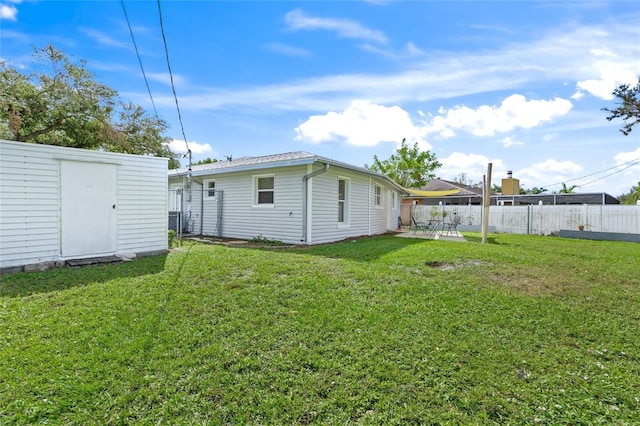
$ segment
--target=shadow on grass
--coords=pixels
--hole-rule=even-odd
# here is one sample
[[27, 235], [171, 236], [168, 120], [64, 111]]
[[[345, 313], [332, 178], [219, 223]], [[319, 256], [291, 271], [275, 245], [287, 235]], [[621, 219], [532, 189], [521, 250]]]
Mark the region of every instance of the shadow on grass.
[[[416, 238], [403, 238], [397, 237], [392, 233], [382, 235], [359, 237], [336, 242], [318, 245], [281, 247], [277, 250], [294, 253], [301, 253], [322, 256], [329, 258], [337, 258], [354, 260], [359, 261], [372, 261], [387, 255], [395, 251], [400, 250], [406, 247], [427, 242], [433, 242], [433, 240]], [[265, 245], [264, 247], [252, 247], [259, 250], [274, 250]]]
[[[464, 234], [465, 239], [469, 242], [476, 243], [482, 243], [482, 236], [479, 234], [476, 235], [472, 234], [468, 234]], [[498, 242], [496, 238], [488, 235], [487, 239], [487, 243], [490, 244], [503, 244], [499, 242]]]
[[38, 272], [7, 274], [0, 276], [0, 297], [21, 297], [33, 294], [53, 292], [122, 278], [130, 278], [154, 274], [164, 271], [167, 254], [139, 258], [132, 261], [117, 264], [99, 265], [76, 268], [64, 268]]

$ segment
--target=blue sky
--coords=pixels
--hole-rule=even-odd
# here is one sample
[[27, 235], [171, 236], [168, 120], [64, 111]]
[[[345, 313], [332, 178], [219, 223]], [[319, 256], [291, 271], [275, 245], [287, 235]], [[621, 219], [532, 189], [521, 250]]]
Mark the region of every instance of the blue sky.
[[[165, 34], [186, 137], [195, 159], [266, 155], [301, 150], [360, 166], [372, 163], [373, 155], [388, 159], [403, 138], [435, 153], [443, 165], [435, 174], [449, 180], [463, 173], [472, 181], [481, 181], [489, 161], [493, 164], [493, 183], [498, 183], [510, 169], [526, 188], [537, 186], [558, 192], [562, 184], [579, 185], [578, 192], [607, 192], [618, 196], [640, 180], [640, 127], [627, 136], [618, 131], [622, 122], [608, 122], [601, 108], [615, 106], [611, 92], [620, 83], [635, 83], [640, 72], [640, 2], [560, 2], [304, 1], [160, 1]], [[97, 79], [117, 90], [121, 97], [153, 111], [120, 1], [30, 1], [0, 0], [0, 57], [25, 72], [31, 72], [33, 48], [52, 44], [73, 58], [85, 60]], [[156, 1], [124, 1], [159, 116], [168, 122], [175, 151], [185, 146], [171, 89]]]

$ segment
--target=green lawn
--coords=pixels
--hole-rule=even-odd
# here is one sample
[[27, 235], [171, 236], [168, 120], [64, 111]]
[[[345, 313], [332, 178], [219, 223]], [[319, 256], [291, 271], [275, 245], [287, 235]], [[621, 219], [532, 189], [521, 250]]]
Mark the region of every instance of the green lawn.
[[166, 256], [145, 258], [117, 265], [6, 275], [0, 283], [0, 424], [350, 424], [639, 424], [640, 414], [640, 244], [563, 239], [537, 236], [491, 235], [490, 244], [479, 244], [479, 234], [467, 234], [468, 243], [410, 239], [385, 236], [310, 248], [231, 248], [219, 245], [186, 245]]

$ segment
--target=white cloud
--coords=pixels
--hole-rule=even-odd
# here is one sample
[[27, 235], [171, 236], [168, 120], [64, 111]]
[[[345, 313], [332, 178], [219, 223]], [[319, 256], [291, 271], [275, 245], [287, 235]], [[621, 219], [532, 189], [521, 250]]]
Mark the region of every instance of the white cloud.
[[[213, 152], [212, 147], [208, 144], [204, 144], [193, 141], [190, 141], [188, 144], [192, 154], [204, 154]], [[169, 149], [173, 152], [177, 154], [186, 154], [187, 150], [184, 140], [173, 139], [168, 145]]]
[[380, 31], [369, 29], [354, 21], [346, 19], [342, 19], [320, 18], [308, 16], [300, 9], [296, 9], [286, 14], [285, 21], [291, 30], [324, 30], [333, 31], [342, 37], [347, 38], [361, 39], [375, 41], [379, 43], [386, 43], [388, 38]]
[[5, 19], [3, 20], [17, 21], [17, 17], [18, 11], [16, 7], [12, 5], [0, 4], [0, 20]]
[[584, 97], [584, 93], [580, 91], [575, 92], [570, 98], [576, 100], [578, 100]]
[[402, 50], [398, 51], [391, 49], [387, 48], [383, 48], [369, 44], [365, 44], [360, 47], [365, 50], [388, 58], [394, 60], [406, 60], [426, 55], [425, 52], [420, 49], [412, 42], [408, 42]]
[[587, 92], [596, 97], [606, 100], [610, 100], [614, 98], [612, 94], [615, 88], [622, 84], [634, 84], [637, 80], [637, 74], [632, 69], [632, 65], [621, 63], [606, 62], [595, 65], [601, 78], [578, 81], [577, 84], [578, 91], [571, 98], [576, 99], [583, 97], [583, 92]]
[[354, 100], [348, 108], [341, 112], [330, 112], [324, 115], [311, 116], [310, 118], [295, 129], [297, 134], [296, 139], [306, 142], [315, 143], [342, 141], [348, 144], [358, 146], [374, 146], [384, 142], [394, 142], [399, 143], [403, 138], [407, 138], [407, 143], [412, 144], [417, 141], [422, 149], [431, 149], [430, 145], [422, 139], [424, 133], [424, 129], [415, 125], [407, 112], [398, 106], [389, 107], [373, 104], [367, 101]]
[[[258, 109], [287, 111], [296, 110], [324, 112], [340, 110], [353, 99], [365, 99], [378, 104], [401, 104], [406, 101], [424, 102], [498, 91], [518, 91], [534, 81], [537, 86], [562, 81], [576, 82], [598, 77], [599, 64], [604, 58], [589, 53], [593, 46], [608, 46], [625, 66], [640, 70], [640, 44], [635, 42], [640, 35], [640, 30], [635, 23], [616, 22], [603, 31], [597, 26], [589, 26], [558, 29], [526, 42], [515, 42], [480, 52], [456, 53], [437, 51], [406, 62], [400, 71], [389, 74], [366, 73], [322, 76], [289, 81], [278, 84], [238, 88], [200, 87], [192, 94], [181, 94], [187, 108], [200, 109], [222, 109], [242, 106]], [[158, 102], [170, 104], [173, 98], [159, 98]]]
[[632, 175], [634, 180], [633, 185], [640, 181], [640, 145], [635, 151], [625, 152], [621, 152], [614, 156], [614, 161], [615, 159], [617, 165], [627, 167], [624, 170], [625, 174]]
[[[156, 81], [167, 85], [171, 85], [171, 75], [168, 73], [148, 73], [147, 71], [146, 75], [148, 79]], [[185, 80], [181, 75], [173, 73], [173, 80], [175, 84], [179, 84], [184, 82]]]
[[635, 151], [625, 152], [620, 153], [616, 155], [615, 154], [614, 160], [615, 159], [617, 164], [627, 163], [628, 162], [636, 160], [640, 160], [640, 145]]
[[307, 57], [311, 56], [311, 52], [305, 49], [293, 46], [291, 46], [279, 43], [269, 43], [265, 45], [266, 49], [272, 52], [288, 56], [299, 57]]
[[488, 164], [492, 162], [492, 181], [495, 182], [495, 176], [505, 174], [506, 167], [501, 159], [492, 159], [480, 154], [454, 152], [446, 158], [438, 158], [443, 166], [435, 172], [439, 177], [451, 180], [463, 173], [471, 180], [475, 182], [482, 182], [482, 178], [487, 174]]
[[506, 147], [510, 147], [514, 145], [524, 145], [524, 142], [516, 141], [515, 141], [510, 137], [505, 137], [502, 141], [503, 146]]
[[553, 159], [548, 159], [542, 162], [533, 164], [527, 168], [521, 169], [514, 173], [514, 177], [521, 179], [521, 187], [544, 187], [550, 190], [554, 190], [554, 188], [549, 188], [546, 186], [556, 184], [565, 181], [570, 177], [584, 170], [581, 166], [571, 161], [560, 161]]
[[125, 42], [119, 41], [114, 39], [108, 35], [100, 31], [94, 29], [88, 28], [81, 28], [80, 30], [100, 44], [103, 45], [113, 47], [130, 49], [132, 47], [129, 42]]
[[446, 110], [441, 108], [438, 116], [434, 117], [428, 125], [430, 133], [438, 133], [441, 138], [451, 137], [456, 129], [465, 130], [477, 136], [491, 136], [498, 132], [504, 132], [519, 128], [529, 129], [543, 122], [550, 121], [554, 118], [568, 113], [573, 106], [570, 101], [559, 98], [551, 100], [533, 100], [527, 101], [525, 97], [518, 94], [514, 94], [503, 100], [499, 107], [484, 105], [474, 109], [464, 106], [460, 106]]

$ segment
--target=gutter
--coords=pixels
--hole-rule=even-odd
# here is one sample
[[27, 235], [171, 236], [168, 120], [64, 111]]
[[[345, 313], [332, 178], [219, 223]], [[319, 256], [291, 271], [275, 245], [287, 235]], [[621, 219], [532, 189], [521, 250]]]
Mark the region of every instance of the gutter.
[[307, 230], [308, 220], [307, 216], [308, 208], [308, 202], [307, 198], [308, 190], [308, 180], [316, 176], [327, 172], [330, 167], [328, 163], [324, 163], [324, 167], [320, 169], [303, 176], [302, 179], [303, 184], [302, 203], [303, 201], [302, 210], [302, 241], [307, 244], [308, 234]]

